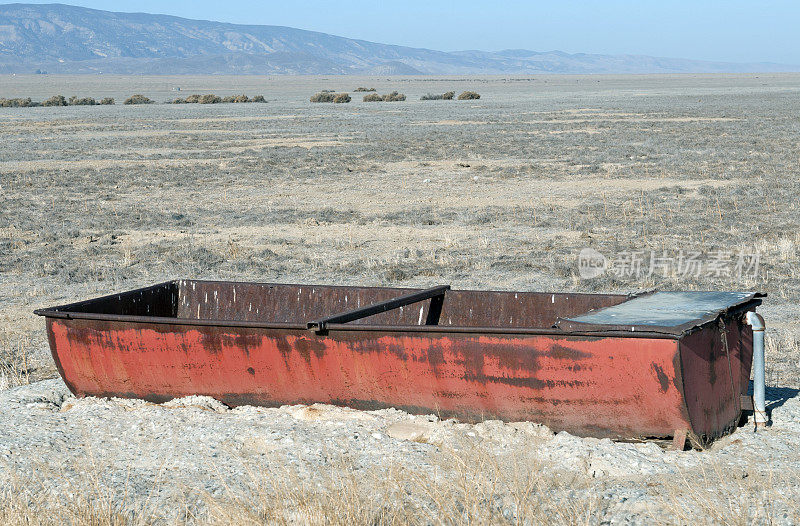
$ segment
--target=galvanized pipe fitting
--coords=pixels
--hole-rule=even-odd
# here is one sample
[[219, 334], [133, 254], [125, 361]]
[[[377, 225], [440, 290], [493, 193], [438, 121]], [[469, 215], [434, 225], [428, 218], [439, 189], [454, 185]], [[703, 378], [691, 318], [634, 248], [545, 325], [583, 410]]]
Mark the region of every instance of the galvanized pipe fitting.
[[765, 323], [762, 317], [753, 311], [749, 311], [746, 315], [746, 323], [752, 327], [753, 333], [753, 395], [754, 417], [756, 430], [764, 428], [768, 421], [765, 404], [765, 351], [764, 345]]

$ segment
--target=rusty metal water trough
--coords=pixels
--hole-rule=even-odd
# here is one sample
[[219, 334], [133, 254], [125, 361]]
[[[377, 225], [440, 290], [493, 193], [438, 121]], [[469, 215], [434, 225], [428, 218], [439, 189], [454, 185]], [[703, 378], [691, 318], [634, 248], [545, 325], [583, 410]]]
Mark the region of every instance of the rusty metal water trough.
[[127, 292], [35, 312], [46, 317], [49, 342], [58, 370], [71, 391], [79, 396], [128, 397], [160, 402], [192, 394], [211, 396], [233, 407], [244, 404], [269, 406], [321, 402], [368, 410], [391, 407], [471, 421], [486, 419], [529, 420], [579, 435], [623, 439], [672, 437], [679, 448], [687, 436], [702, 443], [732, 431], [749, 403], [746, 397], [753, 353], [753, 332], [743, 319], [761, 303], [760, 294], [747, 292], [659, 292], [638, 296], [623, 295], [452, 290], [447, 286], [417, 289], [177, 280]]

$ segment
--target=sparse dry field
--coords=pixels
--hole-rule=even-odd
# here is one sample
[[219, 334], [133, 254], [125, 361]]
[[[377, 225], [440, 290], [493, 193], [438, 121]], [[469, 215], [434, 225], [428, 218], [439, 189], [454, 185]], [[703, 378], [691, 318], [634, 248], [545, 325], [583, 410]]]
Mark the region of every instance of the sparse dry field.
[[[33, 309], [181, 277], [211, 279], [412, 286], [450, 284], [454, 287], [532, 290], [627, 291], [652, 288], [761, 290], [769, 294], [762, 309], [768, 325], [768, 386], [800, 388], [800, 171], [800, 75], [668, 76], [404, 79], [240, 77], [0, 77], [0, 97], [46, 98], [54, 94], [117, 98], [118, 106], [0, 109], [0, 388], [55, 376], [41, 320], [30, 314]], [[576, 255], [589, 246], [612, 259], [627, 251], [669, 256], [700, 251], [704, 262], [731, 250], [731, 271], [688, 276], [673, 272], [581, 280]], [[160, 102], [194, 93], [266, 95], [267, 104], [121, 106], [123, 98], [138, 92]], [[362, 85], [408, 94], [408, 101], [389, 104], [311, 104], [308, 96], [325, 88], [344, 93]], [[480, 101], [419, 101], [423, 93], [477, 90]], [[606, 501], [586, 499], [575, 513], [590, 523], [603, 516]], [[759, 254], [758, 275], [733, 272], [738, 252]], [[236, 522], [242, 510], [227, 508], [213, 516], [221, 522]], [[332, 504], [313, 491], [304, 497], [312, 510]], [[356, 499], [366, 514], [375, 519], [376, 509]], [[551, 503], [526, 515], [536, 522]], [[468, 485], [443, 487], [442, 492], [465, 492]], [[403, 522], [405, 510], [383, 518]], [[360, 481], [344, 488], [358, 496]], [[680, 498], [664, 506], [683, 510]], [[521, 484], [545, 484], [542, 477]], [[490, 479], [475, 484], [483, 492]]]

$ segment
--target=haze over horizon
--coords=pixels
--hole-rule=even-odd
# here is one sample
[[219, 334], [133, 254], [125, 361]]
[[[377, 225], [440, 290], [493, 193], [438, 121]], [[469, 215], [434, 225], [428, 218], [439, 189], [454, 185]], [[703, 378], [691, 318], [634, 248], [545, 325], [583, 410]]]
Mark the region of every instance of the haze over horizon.
[[472, 49], [447, 52], [433, 48], [401, 46], [387, 40], [363, 40], [343, 36], [338, 32], [311, 31], [283, 25], [243, 24], [198, 19], [204, 13], [199, 9], [176, 15], [117, 12], [64, 4], [0, 4], [0, 73], [11, 74], [51, 73], [60, 74], [143, 74], [352, 75], [529, 74], [611, 74], [800, 72], [800, 63], [706, 61], [676, 57], [626, 53], [620, 54], [570, 53], [548, 47], [544, 50], [519, 47], [490, 51]]
[[[560, 50], [569, 53], [644, 55], [710, 61], [800, 64], [800, 33], [796, 29], [800, 20], [800, 4], [784, 0], [755, 3], [737, 0], [726, 2], [711, 1], [700, 4], [684, 0], [669, 2], [611, 0], [600, 3], [540, 1], [528, 2], [513, 0], [497, 5], [475, 0], [447, 1], [433, 3], [414, 0], [391, 4], [354, 0], [347, 3], [345, 9], [332, 9], [329, 2], [311, 0], [300, 3], [241, 1], [222, 4], [205, 0], [179, 0], [166, 3], [154, 0], [140, 0], [132, 10], [129, 3], [116, 0], [74, 0], [70, 5], [117, 12], [142, 12], [238, 24], [286, 26], [388, 44], [445, 51], [526, 49], [540, 51]], [[46, 4], [53, 2], [35, 0], [27, 3]]]

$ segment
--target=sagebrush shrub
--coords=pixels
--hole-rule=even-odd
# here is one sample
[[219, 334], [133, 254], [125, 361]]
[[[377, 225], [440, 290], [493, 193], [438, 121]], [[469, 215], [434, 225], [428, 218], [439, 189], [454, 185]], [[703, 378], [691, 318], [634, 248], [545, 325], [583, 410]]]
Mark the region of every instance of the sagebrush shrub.
[[373, 87], [369, 88], [363, 87], [359, 87], [354, 90], [356, 92], [374, 92], [377, 90]]
[[475, 100], [480, 99], [480, 95], [477, 93], [473, 91], [464, 91], [466, 92], [462, 92], [458, 97], [458, 100]]
[[310, 98], [311, 103], [322, 103], [333, 102], [335, 97], [334, 93], [327, 91], [322, 91], [317, 93]]
[[38, 103], [34, 102], [29, 98], [18, 98], [10, 99], [0, 98], [0, 107], [31, 107], [40, 105]]
[[71, 96], [68, 101], [68, 104], [72, 106], [87, 105], [96, 105], [97, 103], [95, 99], [90, 97], [84, 98], [78, 98], [75, 96]]
[[346, 93], [339, 93], [341, 94], [336, 94], [333, 100], [334, 103], [347, 103], [351, 102], [351, 97]]
[[46, 106], [50, 107], [55, 106], [67, 106], [68, 103], [65, 97], [61, 95], [55, 95], [46, 100], [42, 102], [42, 106]]
[[387, 102], [402, 101], [406, 101], [406, 96], [397, 92], [398, 91], [394, 91], [386, 95], [381, 96], [376, 93], [371, 93], [364, 96], [363, 101], [366, 102], [376, 102], [383, 101]]
[[105, 97], [100, 101], [100, 105], [114, 105], [115, 103], [115, 99], [110, 97]]
[[154, 103], [153, 101], [147, 97], [141, 94], [135, 94], [124, 101], [124, 105], [148, 104]]
[[390, 93], [383, 96], [383, 101], [391, 102], [398, 101], [405, 101], [407, 97], [403, 94], [398, 93], [397, 91], [394, 91]]
[[456, 92], [450, 91], [440, 95], [438, 94], [431, 94], [429, 93], [421, 97], [421, 100], [452, 100]]

